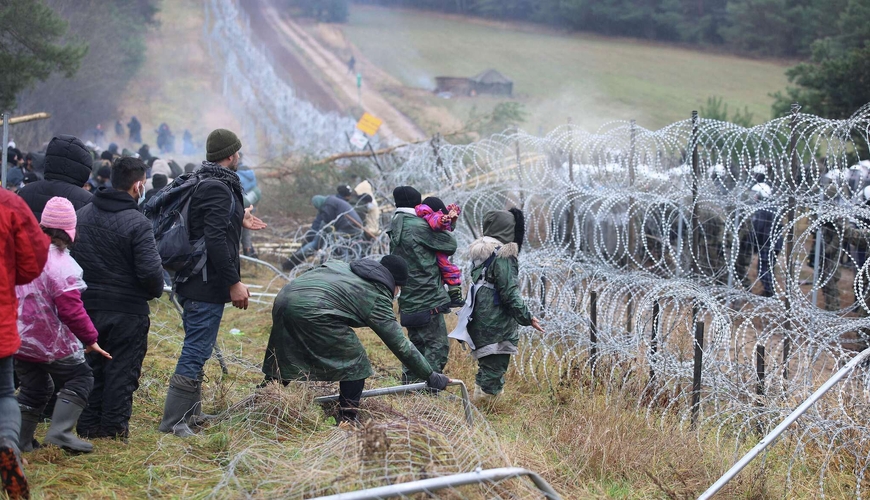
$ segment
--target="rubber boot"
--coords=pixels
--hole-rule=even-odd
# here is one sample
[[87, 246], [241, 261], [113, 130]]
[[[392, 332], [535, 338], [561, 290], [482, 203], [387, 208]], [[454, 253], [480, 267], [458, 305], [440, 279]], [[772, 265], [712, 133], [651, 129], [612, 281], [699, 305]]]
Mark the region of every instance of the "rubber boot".
[[19, 405], [21, 416], [21, 425], [19, 442], [18, 446], [21, 452], [30, 452], [35, 448], [34, 443], [34, 437], [35, 431], [42, 419], [42, 408], [35, 408], [23, 405]]
[[0, 482], [2, 482], [3, 490], [9, 498], [14, 500], [30, 498], [29, 491], [29, 487], [24, 472], [19, 450], [12, 440], [6, 439], [0, 441]]
[[484, 405], [490, 405], [494, 403], [499, 397], [502, 393], [494, 395], [485, 392], [479, 385], [475, 384], [475, 387], [472, 398], [472, 403], [477, 406]]
[[282, 270], [286, 272], [290, 271], [300, 264], [306, 260], [305, 254], [300, 250], [292, 254], [282, 265]]
[[204, 426], [207, 423], [217, 418], [217, 415], [207, 414], [202, 412], [202, 379], [197, 382], [195, 394], [196, 396], [196, 402], [193, 408], [193, 412], [189, 419], [189, 426], [200, 427]]
[[163, 416], [158, 431], [166, 433], [172, 433], [180, 437], [189, 437], [195, 435], [186, 422], [192, 415], [198, 402], [197, 397], [197, 389], [198, 381], [174, 373], [171, 378], [165, 403]]
[[465, 304], [465, 300], [462, 296], [462, 291], [460, 286], [448, 286], [448, 294], [451, 301], [449, 304], [449, 307], [454, 308], [462, 308]]
[[86, 441], [79, 439], [73, 432], [79, 417], [87, 405], [87, 401], [80, 397], [75, 393], [63, 388], [59, 393], [52, 416], [51, 424], [45, 438], [45, 442], [53, 444], [66, 450], [81, 453], [89, 453], [93, 451], [93, 445]]

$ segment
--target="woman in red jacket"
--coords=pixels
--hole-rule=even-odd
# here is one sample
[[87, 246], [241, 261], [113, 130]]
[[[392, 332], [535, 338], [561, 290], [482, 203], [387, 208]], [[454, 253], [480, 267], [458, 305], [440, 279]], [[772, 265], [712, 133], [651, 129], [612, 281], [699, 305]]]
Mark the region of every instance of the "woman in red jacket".
[[17, 302], [15, 286], [29, 283], [41, 275], [48, 256], [49, 239], [40, 229], [31, 211], [21, 198], [11, 192], [0, 189], [0, 267], [0, 474], [5, 492], [13, 499], [29, 498], [29, 490], [20, 460], [18, 446], [20, 427], [20, 416], [18, 404], [14, 395], [13, 356], [21, 344], [17, 329]]

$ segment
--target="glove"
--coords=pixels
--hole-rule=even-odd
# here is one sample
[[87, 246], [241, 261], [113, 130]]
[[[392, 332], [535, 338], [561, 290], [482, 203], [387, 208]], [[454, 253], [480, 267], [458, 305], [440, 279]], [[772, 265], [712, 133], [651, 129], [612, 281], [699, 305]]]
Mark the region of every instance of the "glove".
[[427, 383], [428, 387], [439, 391], [444, 390], [447, 386], [450, 380], [447, 376], [437, 372], [432, 372], [428, 378]]

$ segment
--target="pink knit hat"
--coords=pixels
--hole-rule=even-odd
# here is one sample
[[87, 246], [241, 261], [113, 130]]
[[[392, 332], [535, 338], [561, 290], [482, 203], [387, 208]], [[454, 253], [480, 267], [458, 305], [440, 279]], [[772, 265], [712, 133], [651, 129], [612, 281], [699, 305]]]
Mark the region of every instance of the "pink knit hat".
[[72, 204], [68, 199], [60, 197], [52, 197], [46, 204], [43, 210], [40, 223], [43, 227], [64, 230], [69, 236], [71, 240], [75, 241], [77, 219], [75, 210]]

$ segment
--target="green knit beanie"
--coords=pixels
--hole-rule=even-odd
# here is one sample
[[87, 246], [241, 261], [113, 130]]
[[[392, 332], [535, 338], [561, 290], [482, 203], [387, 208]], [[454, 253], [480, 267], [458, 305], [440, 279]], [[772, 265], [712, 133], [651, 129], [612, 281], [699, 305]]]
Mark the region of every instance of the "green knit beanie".
[[240, 140], [235, 133], [226, 129], [216, 129], [210, 133], [207, 139], [206, 146], [207, 153], [206, 160], [212, 162], [216, 162], [229, 157], [241, 149], [242, 145]]

